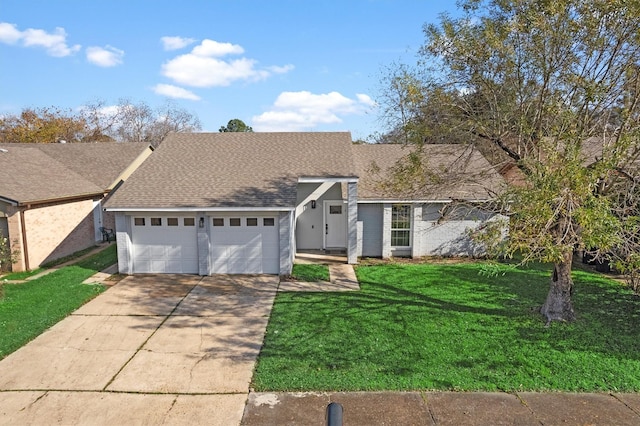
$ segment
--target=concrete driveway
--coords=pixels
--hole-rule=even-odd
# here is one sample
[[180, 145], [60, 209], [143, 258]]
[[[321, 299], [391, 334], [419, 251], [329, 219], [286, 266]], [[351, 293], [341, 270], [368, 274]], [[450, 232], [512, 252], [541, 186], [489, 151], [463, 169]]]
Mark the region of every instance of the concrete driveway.
[[129, 424], [190, 424], [231, 425], [240, 423], [245, 405], [255, 362], [261, 346], [278, 284], [278, 276], [228, 276], [155, 275], [127, 277], [22, 348], [0, 361], [0, 424]]

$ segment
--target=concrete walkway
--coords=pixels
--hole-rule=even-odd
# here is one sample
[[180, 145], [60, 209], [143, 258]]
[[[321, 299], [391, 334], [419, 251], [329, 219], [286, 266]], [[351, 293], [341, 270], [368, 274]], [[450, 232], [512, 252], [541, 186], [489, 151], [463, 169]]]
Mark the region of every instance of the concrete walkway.
[[260, 349], [278, 284], [277, 276], [222, 276], [156, 275], [127, 277], [22, 348], [0, 361], [0, 424], [43, 425], [185, 424], [236, 425], [241, 421], [255, 362]]
[[339, 264], [330, 263], [328, 266], [329, 270], [330, 281], [305, 282], [295, 281], [282, 281], [279, 287], [279, 291], [296, 292], [329, 292], [356, 291], [360, 289], [359, 283], [356, 276], [352, 265], [343, 263]]

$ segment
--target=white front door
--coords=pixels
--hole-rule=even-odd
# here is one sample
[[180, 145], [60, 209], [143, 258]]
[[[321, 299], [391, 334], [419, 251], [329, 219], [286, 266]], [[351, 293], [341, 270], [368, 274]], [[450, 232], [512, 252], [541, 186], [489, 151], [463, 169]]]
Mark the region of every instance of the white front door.
[[337, 201], [324, 201], [324, 208], [325, 230], [325, 248], [346, 248], [346, 228], [347, 206], [345, 202], [339, 200]]

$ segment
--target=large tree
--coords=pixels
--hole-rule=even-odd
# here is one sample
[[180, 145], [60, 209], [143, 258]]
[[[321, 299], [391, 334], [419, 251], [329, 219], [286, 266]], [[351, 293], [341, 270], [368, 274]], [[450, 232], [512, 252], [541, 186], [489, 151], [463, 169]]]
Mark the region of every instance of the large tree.
[[638, 237], [638, 157], [640, 150], [640, 2], [621, 0], [461, 0], [459, 16], [442, 15], [439, 23], [424, 26], [425, 42], [419, 53], [420, 60], [415, 67], [395, 66], [387, 75], [387, 88], [383, 96], [386, 118], [404, 142], [419, 145], [426, 143], [474, 143], [501, 171], [511, 167], [520, 172], [518, 179], [510, 181], [498, 203], [499, 211], [509, 218], [509, 237], [498, 246], [503, 255], [523, 255], [523, 259], [550, 262], [554, 264], [548, 296], [540, 311], [548, 321], [569, 321], [575, 318], [571, 297], [573, 290], [571, 271], [575, 249], [592, 250], [595, 257], [618, 255], [620, 260], [629, 261]]

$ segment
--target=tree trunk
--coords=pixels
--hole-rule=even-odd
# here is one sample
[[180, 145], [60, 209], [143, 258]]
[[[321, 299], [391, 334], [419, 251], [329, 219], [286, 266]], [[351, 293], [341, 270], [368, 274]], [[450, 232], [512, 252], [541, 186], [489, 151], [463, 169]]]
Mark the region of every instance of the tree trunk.
[[571, 299], [573, 287], [573, 282], [571, 276], [573, 253], [564, 253], [562, 262], [555, 263], [549, 291], [545, 302], [541, 309], [541, 313], [546, 317], [548, 326], [552, 321], [574, 321], [575, 315]]

